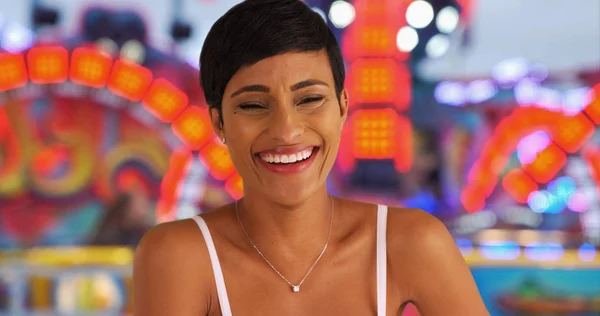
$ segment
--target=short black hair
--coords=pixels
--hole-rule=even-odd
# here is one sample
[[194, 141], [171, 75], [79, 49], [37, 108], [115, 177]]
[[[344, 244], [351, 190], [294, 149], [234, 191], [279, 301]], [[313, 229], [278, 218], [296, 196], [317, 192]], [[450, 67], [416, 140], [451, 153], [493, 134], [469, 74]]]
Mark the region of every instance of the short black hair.
[[234, 74], [242, 67], [251, 65], [263, 59], [288, 52], [305, 52], [326, 50], [333, 75], [338, 99], [344, 86], [345, 74], [344, 63], [338, 42], [322, 17], [299, 0], [246, 0], [233, 7], [212, 26], [205, 40], [200, 57], [200, 79], [207, 103], [210, 108], [216, 108], [221, 115], [221, 105], [224, 91], [226, 86]]

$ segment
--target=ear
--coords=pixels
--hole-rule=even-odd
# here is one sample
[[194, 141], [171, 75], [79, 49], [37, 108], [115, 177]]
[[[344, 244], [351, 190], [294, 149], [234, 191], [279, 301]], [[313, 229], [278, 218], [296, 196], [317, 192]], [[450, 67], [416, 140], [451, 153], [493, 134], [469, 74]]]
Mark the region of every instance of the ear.
[[218, 109], [213, 107], [212, 107], [210, 108], [209, 109], [209, 113], [211, 121], [212, 126], [215, 133], [219, 138], [219, 139], [223, 139], [225, 136], [224, 125], [223, 127], [221, 116]]
[[340, 112], [342, 123], [342, 127], [345, 122], [347, 118], [348, 114], [349, 104], [349, 96], [348, 92], [346, 88], [344, 88], [341, 93], [339, 98], [340, 102]]

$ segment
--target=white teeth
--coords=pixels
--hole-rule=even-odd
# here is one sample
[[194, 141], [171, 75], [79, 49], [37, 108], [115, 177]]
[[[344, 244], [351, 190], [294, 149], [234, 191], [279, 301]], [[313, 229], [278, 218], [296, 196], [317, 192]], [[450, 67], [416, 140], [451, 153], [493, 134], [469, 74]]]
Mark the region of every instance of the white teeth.
[[293, 163], [307, 159], [311, 156], [314, 148], [310, 148], [294, 154], [287, 155], [267, 154], [261, 154], [260, 157], [265, 161], [271, 163]]

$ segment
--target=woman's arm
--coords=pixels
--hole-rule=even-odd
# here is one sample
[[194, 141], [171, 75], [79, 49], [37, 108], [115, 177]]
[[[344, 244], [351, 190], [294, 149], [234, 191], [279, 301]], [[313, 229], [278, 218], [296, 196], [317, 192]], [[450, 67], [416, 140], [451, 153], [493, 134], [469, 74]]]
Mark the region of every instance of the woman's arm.
[[[405, 261], [402, 265], [404, 271], [398, 272], [401, 276], [397, 282], [410, 288], [411, 300], [423, 316], [488, 316], [489, 314], [482, 300], [469, 268], [465, 262], [452, 237], [442, 222], [424, 211], [416, 210], [399, 209], [390, 213], [390, 223], [388, 223], [388, 238], [392, 238], [392, 245], [398, 250], [392, 250], [388, 247], [396, 257], [392, 262]], [[396, 223], [398, 228], [392, 227]]]
[[162, 224], [149, 231], [142, 239], [136, 251], [134, 263], [133, 280], [133, 295], [134, 315], [139, 316], [169, 315], [188, 316], [207, 315], [209, 310], [209, 289], [211, 278], [207, 278], [207, 271], [211, 272], [206, 247], [200, 232], [193, 222], [189, 220]]

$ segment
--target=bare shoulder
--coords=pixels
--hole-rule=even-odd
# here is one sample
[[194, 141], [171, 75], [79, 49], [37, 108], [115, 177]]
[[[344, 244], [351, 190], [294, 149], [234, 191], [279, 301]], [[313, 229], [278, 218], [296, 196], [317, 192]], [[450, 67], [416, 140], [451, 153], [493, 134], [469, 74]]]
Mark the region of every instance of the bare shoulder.
[[406, 247], [416, 247], [420, 248], [424, 247], [428, 248], [431, 247], [436, 248], [443, 245], [444, 246], [454, 245], [453, 239], [446, 227], [438, 218], [422, 210], [418, 209], [390, 207], [388, 215], [388, 238], [391, 245], [406, 249]]
[[[420, 209], [398, 208], [389, 207], [387, 236], [388, 242], [388, 251], [392, 259], [396, 258], [402, 262], [418, 262], [418, 265], [413, 265], [409, 267], [403, 267], [409, 269], [415, 267], [426, 268], [424, 267], [433, 268], [441, 261], [438, 259], [448, 256], [456, 256], [460, 254], [452, 236], [444, 224], [436, 217]], [[462, 260], [462, 256], [458, 259]]]
[[175, 264], [179, 266], [182, 263], [177, 261], [183, 257], [189, 260], [193, 260], [199, 263], [206, 260], [206, 245], [198, 226], [193, 220], [189, 219], [159, 224], [148, 231], [141, 240], [136, 251], [135, 262], [152, 264], [156, 263], [167, 264]]
[[207, 250], [206, 244], [196, 223], [192, 220], [183, 220], [160, 224], [150, 230], [142, 239], [136, 250], [133, 275], [134, 291], [134, 309], [136, 315], [163, 315], [167, 314], [186, 315], [206, 315], [209, 309], [210, 295], [212, 277], [210, 261]]
[[388, 257], [391, 263], [392, 275], [396, 286], [401, 287], [408, 293], [412, 301], [423, 315], [471, 315], [475, 316], [488, 315], [468, 266], [465, 262], [449, 231], [441, 221], [432, 215], [424, 211], [416, 209], [390, 208], [388, 215]]

